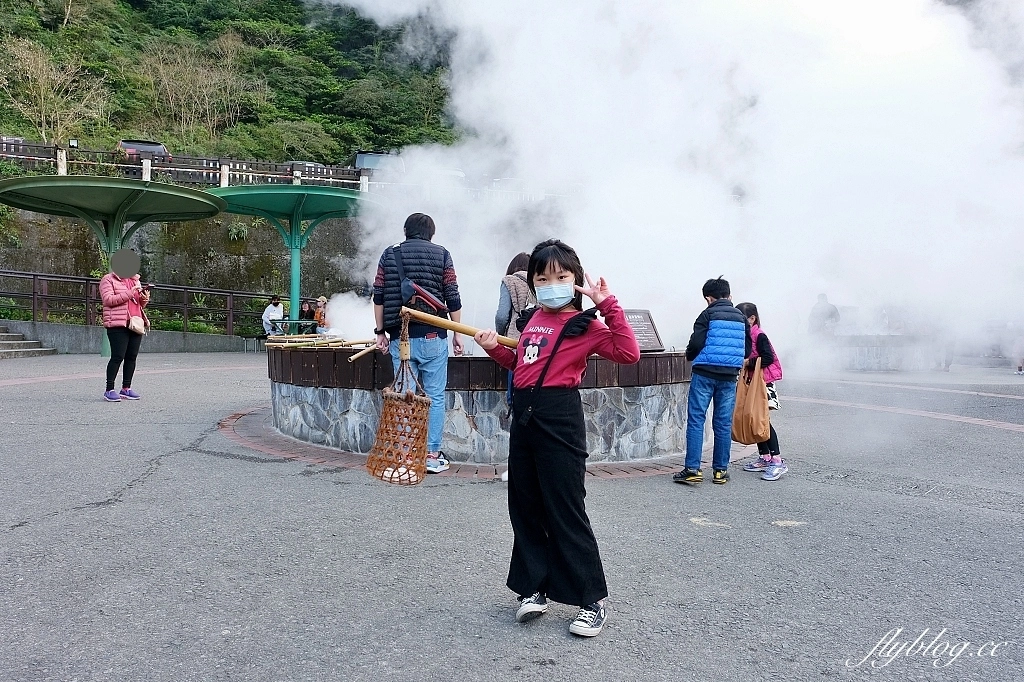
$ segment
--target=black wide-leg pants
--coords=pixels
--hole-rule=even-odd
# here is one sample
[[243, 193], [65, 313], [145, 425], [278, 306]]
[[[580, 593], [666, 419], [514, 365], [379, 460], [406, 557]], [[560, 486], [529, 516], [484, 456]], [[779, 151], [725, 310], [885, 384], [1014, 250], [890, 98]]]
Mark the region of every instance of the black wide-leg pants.
[[[515, 539], [506, 586], [523, 597], [540, 591], [554, 601], [571, 605], [586, 606], [607, 597], [607, 587], [596, 539], [585, 509], [586, 432], [581, 399], [578, 389], [515, 389], [510, 438], [508, 504]], [[531, 412], [525, 425], [520, 420], [527, 409]]]

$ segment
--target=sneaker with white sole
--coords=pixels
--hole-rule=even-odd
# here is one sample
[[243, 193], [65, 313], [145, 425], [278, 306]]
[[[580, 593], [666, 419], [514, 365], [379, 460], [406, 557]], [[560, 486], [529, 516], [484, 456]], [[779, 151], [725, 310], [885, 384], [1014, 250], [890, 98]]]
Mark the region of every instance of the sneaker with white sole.
[[593, 637], [599, 634], [603, 628], [606, 620], [606, 610], [603, 604], [597, 602], [587, 606], [581, 607], [575, 619], [569, 626], [569, 633], [586, 637]]
[[778, 480], [784, 474], [788, 472], [788, 467], [784, 459], [778, 463], [771, 463], [761, 476], [762, 480], [771, 481]]
[[757, 472], [766, 470], [769, 466], [771, 462], [770, 456], [767, 458], [760, 456], [751, 462], [749, 462], [743, 466], [743, 470], [749, 472]]
[[130, 400], [137, 400], [141, 399], [141, 395], [136, 392], [130, 388], [122, 388], [118, 395], [123, 399]]
[[108, 402], [121, 402], [121, 397], [117, 391], [113, 390], [107, 390], [103, 395], [103, 399]]
[[430, 474], [438, 474], [450, 469], [450, 466], [447, 460], [441, 457], [427, 457], [426, 459], [425, 466], [426, 472]]
[[526, 622], [540, 616], [547, 611], [548, 605], [545, 596], [538, 592], [528, 597], [522, 597], [520, 600], [520, 606], [516, 614], [516, 621], [521, 623]]

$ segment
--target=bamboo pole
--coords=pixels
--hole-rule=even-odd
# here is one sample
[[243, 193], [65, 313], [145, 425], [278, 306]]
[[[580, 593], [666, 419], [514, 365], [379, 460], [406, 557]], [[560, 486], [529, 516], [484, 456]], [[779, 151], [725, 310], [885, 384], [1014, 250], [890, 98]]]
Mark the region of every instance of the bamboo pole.
[[278, 349], [309, 348], [345, 348], [375, 344], [375, 340], [349, 341], [342, 339], [329, 339], [325, 340], [313, 339], [303, 340], [301, 339], [297, 341], [281, 342], [270, 343], [271, 347]]
[[350, 356], [347, 361], [351, 363], [360, 358], [376, 350], [376, 346], [370, 346]]
[[279, 335], [269, 336], [265, 342], [265, 343], [272, 344], [287, 343], [300, 340], [321, 338], [320, 335], [314, 334], [308, 335]]
[[301, 347], [306, 348], [342, 348], [346, 347], [344, 343], [340, 342], [328, 342], [309, 341], [305, 342], [301, 342], [292, 344], [285, 344], [280, 347], [291, 348], [297, 348]]
[[[402, 313], [408, 313], [412, 318], [424, 323], [458, 333], [474, 336], [479, 330], [470, 326], [426, 313], [404, 307], [401, 308]], [[514, 349], [518, 346], [518, 342], [514, 339], [498, 335], [498, 344]]]

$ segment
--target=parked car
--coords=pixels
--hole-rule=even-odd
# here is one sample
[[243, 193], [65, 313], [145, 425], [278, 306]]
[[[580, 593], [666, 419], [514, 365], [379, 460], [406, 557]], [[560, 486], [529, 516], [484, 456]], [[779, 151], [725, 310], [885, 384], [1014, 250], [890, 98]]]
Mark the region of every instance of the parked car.
[[130, 161], [139, 161], [141, 153], [149, 153], [156, 159], [167, 161], [172, 160], [172, 156], [166, 146], [160, 142], [140, 140], [121, 140], [117, 142], [116, 148], [124, 151]]
[[490, 185], [490, 189], [495, 191], [518, 192], [527, 192], [526, 182], [524, 179], [513, 177], [492, 178]]
[[304, 175], [316, 171], [321, 171], [326, 168], [326, 165], [322, 163], [305, 161], [286, 161], [285, 164], [291, 166], [293, 170], [300, 170]]
[[355, 168], [360, 169], [368, 169], [374, 171], [399, 174], [405, 173], [406, 169], [403, 159], [398, 155], [385, 152], [374, 152], [360, 151], [356, 153]]
[[463, 187], [467, 186], [467, 177], [464, 171], [458, 168], [448, 167], [434, 167], [429, 169], [429, 176], [431, 181], [440, 184]]
[[20, 153], [25, 143], [24, 137], [10, 136], [0, 136], [0, 152], [12, 154], [16, 154]]

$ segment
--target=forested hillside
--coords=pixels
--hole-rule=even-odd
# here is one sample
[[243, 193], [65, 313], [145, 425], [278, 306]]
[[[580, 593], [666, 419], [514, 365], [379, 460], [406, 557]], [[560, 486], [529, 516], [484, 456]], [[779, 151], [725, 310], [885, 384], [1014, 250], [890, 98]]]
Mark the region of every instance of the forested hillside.
[[110, 149], [122, 137], [164, 141], [172, 153], [339, 163], [350, 161], [356, 149], [389, 149], [427, 141], [451, 142], [456, 134], [446, 117], [445, 56], [443, 50], [427, 58], [411, 59], [402, 48], [406, 25], [380, 27], [347, 7], [297, 0], [0, 0], [0, 133], [53, 142], [78, 137], [83, 147]]

